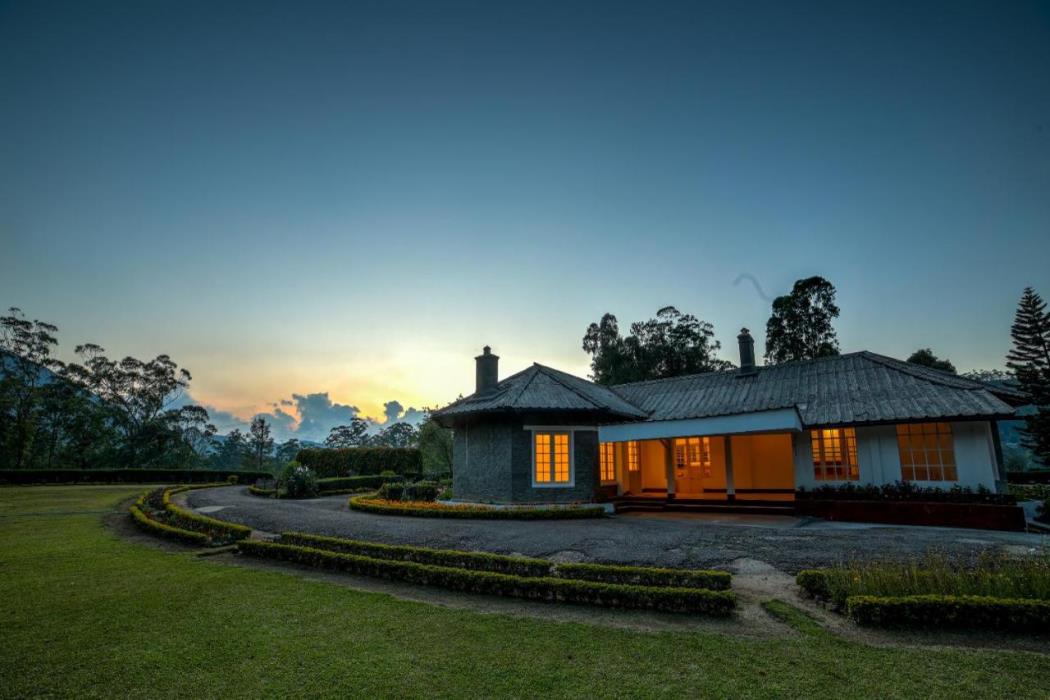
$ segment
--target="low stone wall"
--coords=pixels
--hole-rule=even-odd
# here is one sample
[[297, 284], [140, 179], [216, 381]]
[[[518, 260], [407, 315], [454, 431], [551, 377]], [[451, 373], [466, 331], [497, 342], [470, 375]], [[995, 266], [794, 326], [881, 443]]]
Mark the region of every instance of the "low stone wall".
[[797, 515], [818, 517], [834, 521], [865, 522], [888, 524], [917, 525], [1015, 531], [1025, 531], [1026, 521], [1023, 509], [1018, 506], [957, 503], [825, 500], [801, 499], [794, 502]]

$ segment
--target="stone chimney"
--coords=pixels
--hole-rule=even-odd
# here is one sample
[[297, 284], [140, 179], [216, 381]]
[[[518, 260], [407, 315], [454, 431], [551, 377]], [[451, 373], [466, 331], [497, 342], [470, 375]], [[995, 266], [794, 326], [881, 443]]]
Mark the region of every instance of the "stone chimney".
[[489, 346], [485, 346], [481, 355], [476, 356], [476, 394], [488, 394], [494, 392], [498, 383], [498, 363], [499, 357], [493, 354]]
[[757, 371], [755, 363], [754, 346], [754, 341], [747, 327], [743, 328], [738, 336], [740, 363], [738, 374], [740, 376], [749, 376], [755, 374]]

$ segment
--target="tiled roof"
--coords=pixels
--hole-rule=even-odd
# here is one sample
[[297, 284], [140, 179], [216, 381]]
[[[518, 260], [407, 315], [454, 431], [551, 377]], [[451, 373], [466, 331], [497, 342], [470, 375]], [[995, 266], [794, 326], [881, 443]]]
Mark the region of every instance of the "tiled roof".
[[634, 419], [645, 419], [647, 414], [624, 400], [609, 388], [539, 364], [535, 364], [525, 370], [500, 381], [495, 392], [480, 396], [476, 394], [460, 400], [434, 413], [439, 418], [483, 412], [537, 410], [576, 410], [605, 412], [616, 417]]
[[621, 385], [612, 388], [631, 403], [646, 411], [650, 420], [665, 420], [698, 418], [795, 407], [806, 426], [970, 417], [992, 417], [1010, 414], [1014, 410], [984, 384], [947, 373], [868, 352], [860, 352], [839, 356], [758, 368], [752, 376], [741, 376], [735, 371], [710, 373]]
[[654, 421], [701, 418], [795, 407], [804, 425], [815, 426], [957, 418], [1003, 417], [1014, 411], [1002, 398], [1019, 399], [1015, 392], [865, 351], [827, 358], [760, 367], [751, 375], [742, 376], [735, 370], [692, 375], [606, 387], [538, 364], [500, 382], [495, 393], [482, 396], [472, 395], [434, 413], [438, 418], [502, 410], [598, 410], [621, 419]]

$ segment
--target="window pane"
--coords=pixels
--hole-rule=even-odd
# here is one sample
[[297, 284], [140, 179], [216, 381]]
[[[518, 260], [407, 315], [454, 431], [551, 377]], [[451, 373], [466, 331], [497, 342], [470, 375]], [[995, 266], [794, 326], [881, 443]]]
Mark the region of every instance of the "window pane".
[[569, 481], [569, 437], [567, 433], [558, 433], [554, 435], [554, 482], [565, 483]]
[[551, 477], [551, 447], [550, 434], [542, 433], [536, 433], [534, 441], [535, 465], [535, 482], [549, 482]]

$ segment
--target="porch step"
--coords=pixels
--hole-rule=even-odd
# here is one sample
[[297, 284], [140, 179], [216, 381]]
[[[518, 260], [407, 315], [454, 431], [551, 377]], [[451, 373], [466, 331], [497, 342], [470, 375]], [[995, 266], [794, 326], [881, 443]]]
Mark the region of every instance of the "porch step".
[[792, 515], [796, 512], [793, 503], [762, 502], [750, 501], [725, 501], [713, 502], [708, 500], [688, 499], [670, 499], [635, 497], [622, 497], [613, 502], [616, 513], [625, 512], [685, 512], [736, 513], [782, 515]]

